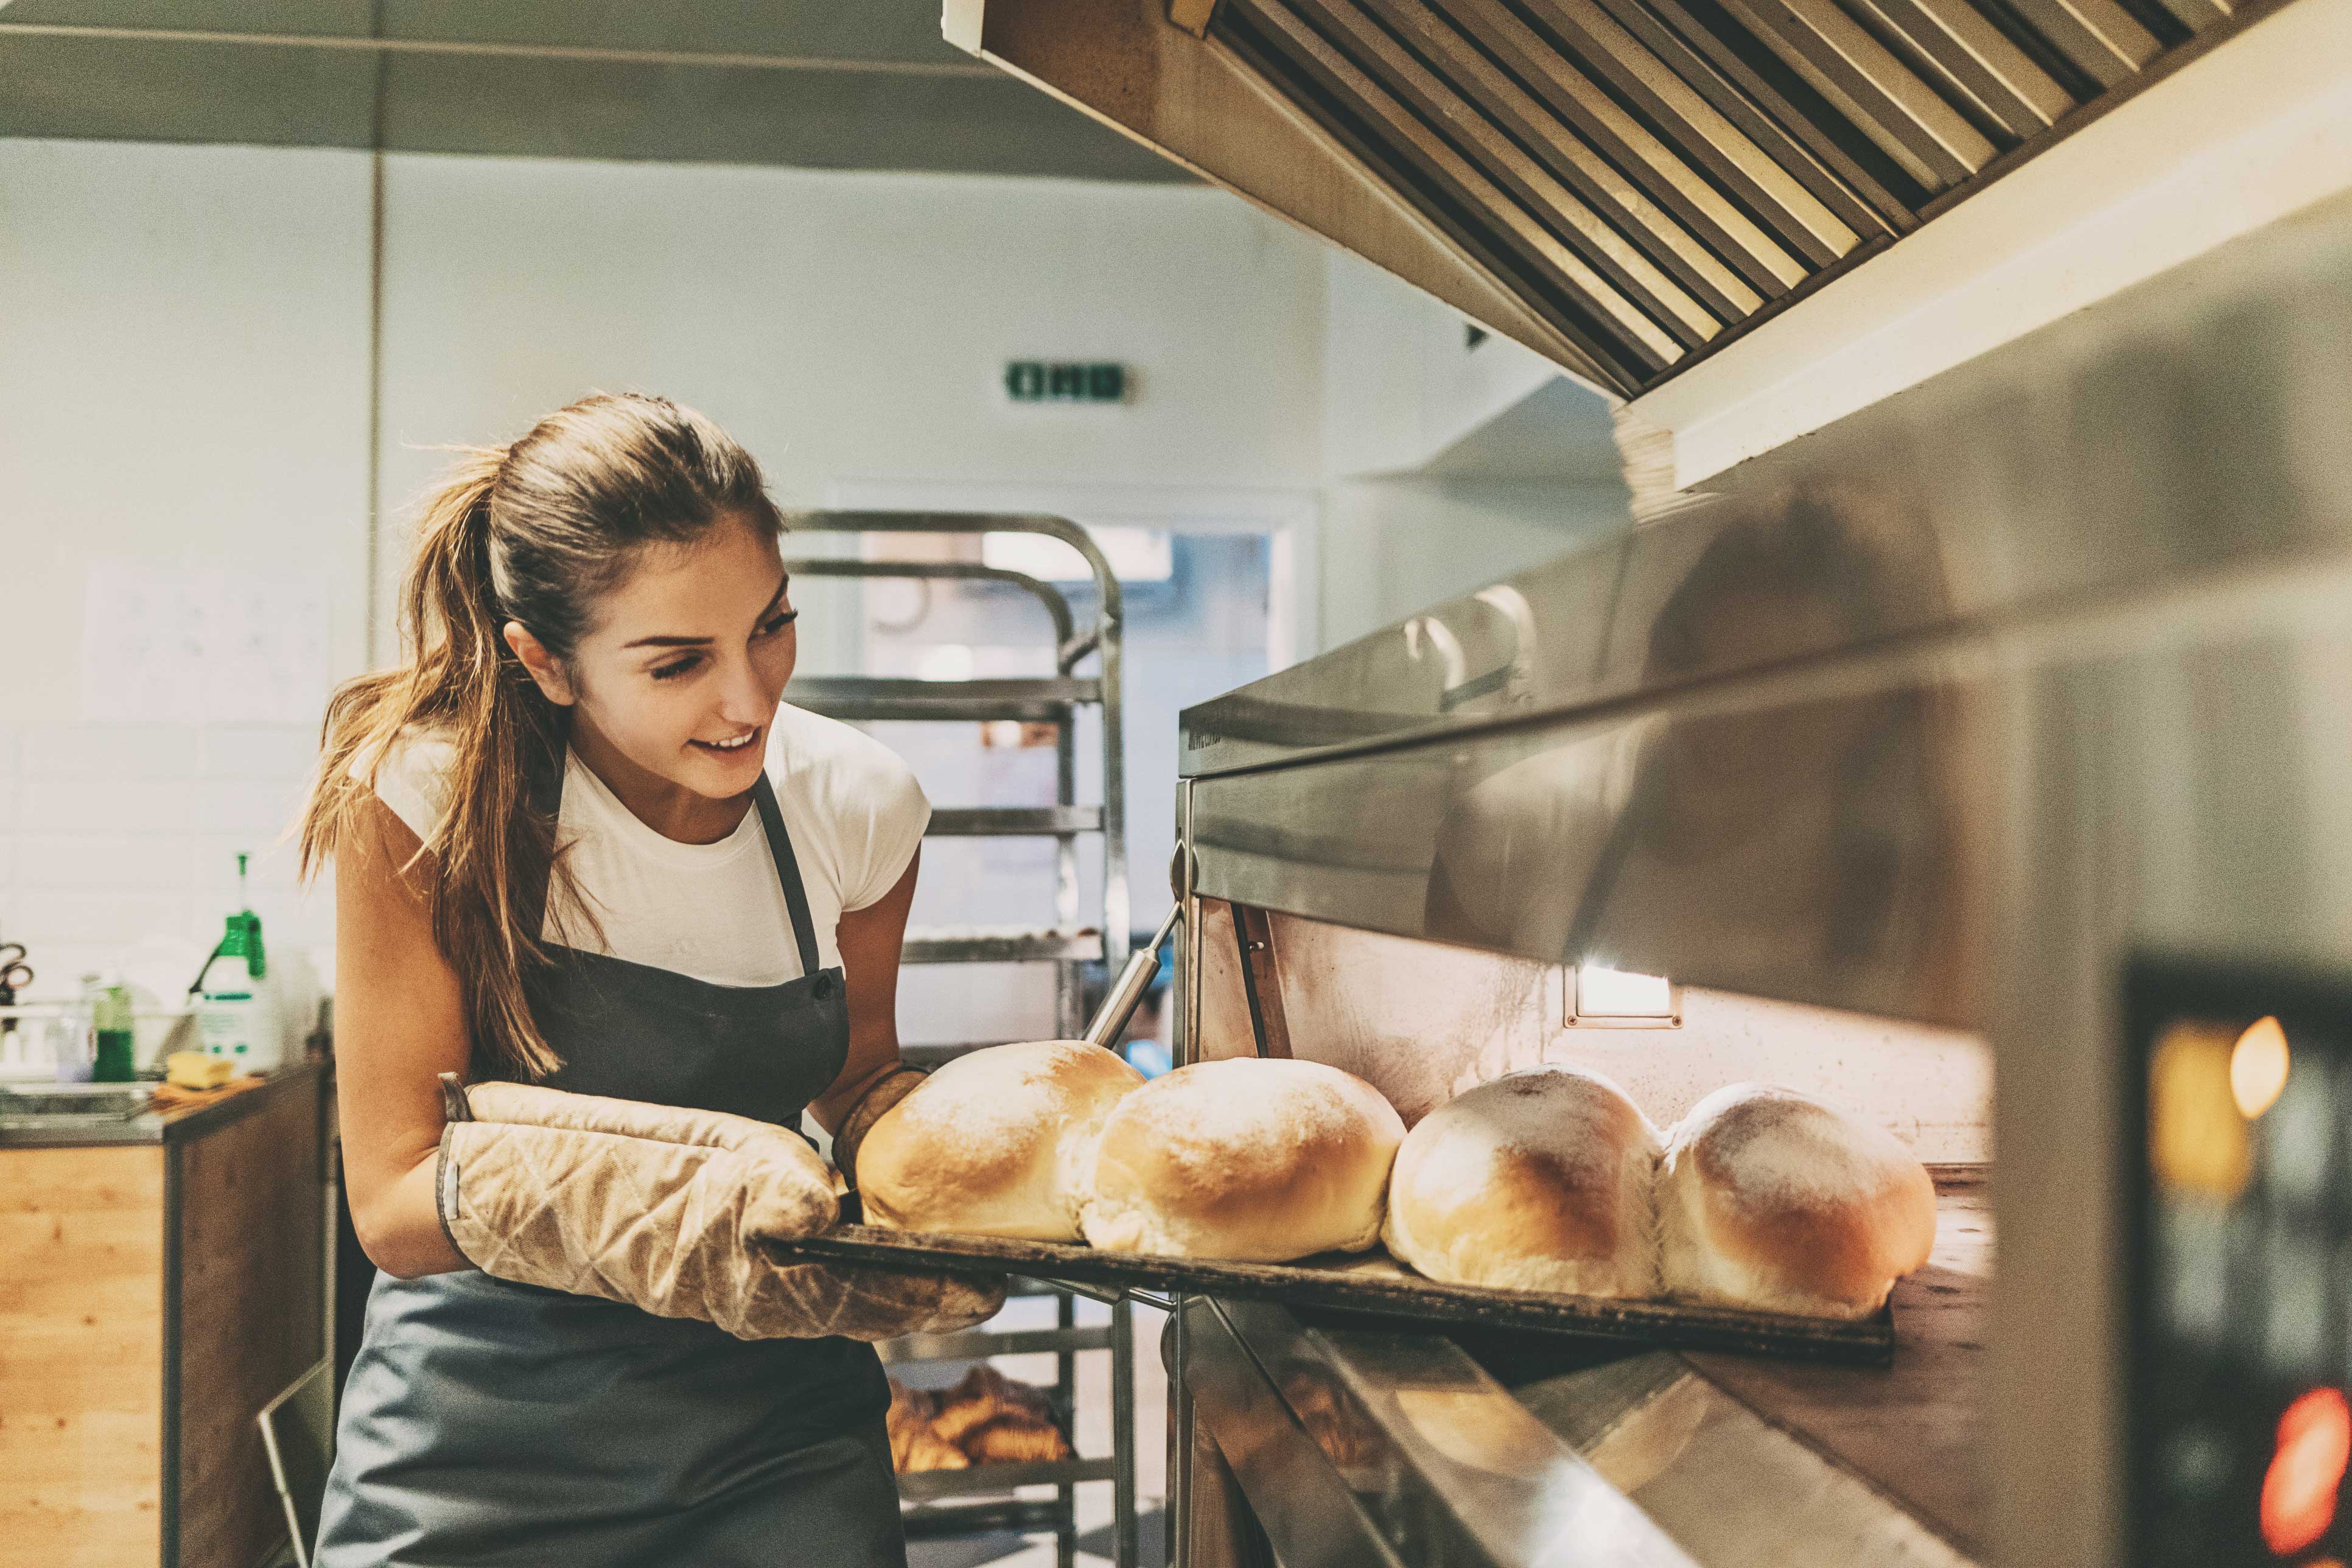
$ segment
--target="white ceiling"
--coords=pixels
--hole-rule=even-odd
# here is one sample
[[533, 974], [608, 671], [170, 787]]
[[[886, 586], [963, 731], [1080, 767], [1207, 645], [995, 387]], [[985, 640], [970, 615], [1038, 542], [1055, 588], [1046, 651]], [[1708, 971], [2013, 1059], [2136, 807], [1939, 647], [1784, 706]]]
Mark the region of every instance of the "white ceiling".
[[413, 151], [1024, 174], [1118, 180], [1182, 180], [1182, 173], [1110, 131], [940, 41], [936, 0], [695, 0], [658, 6], [519, 0], [16, 0], [0, 24], [0, 135], [390, 148]]

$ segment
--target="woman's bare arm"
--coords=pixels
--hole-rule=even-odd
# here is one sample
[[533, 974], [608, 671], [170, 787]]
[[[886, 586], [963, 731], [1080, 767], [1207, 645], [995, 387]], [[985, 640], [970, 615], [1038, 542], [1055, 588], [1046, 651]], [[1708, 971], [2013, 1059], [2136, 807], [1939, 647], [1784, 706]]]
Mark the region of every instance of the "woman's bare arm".
[[346, 1186], [357, 1235], [370, 1259], [401, 1279], [458, 1270], [471, 1266], [449, 1243], [439, 1222], [435, 1192], [436, 1156], [444, 1124], [437, 1075], [468, 1068], [469, 1033], [459, 979], [435, 941], [420, 879], [430, 874], [431, 858], [411, 864], [420, 841], [379, 799], [365, 805], [336, 857], [337, 941], [337, 1090]]
[[896, 1016], [896, 991], [905, 931], [919, 871], [919, 850], [898, 882], [877, 903], [842, 915], [835, 932], [845, 971], [850, 1030], [849, 1050], [845, 1066], [832, 1086], [811, 1106], [817, 1121], [830, 1132], [839, 1129], [842, 1120], [875, 1083], [901, 1067]]

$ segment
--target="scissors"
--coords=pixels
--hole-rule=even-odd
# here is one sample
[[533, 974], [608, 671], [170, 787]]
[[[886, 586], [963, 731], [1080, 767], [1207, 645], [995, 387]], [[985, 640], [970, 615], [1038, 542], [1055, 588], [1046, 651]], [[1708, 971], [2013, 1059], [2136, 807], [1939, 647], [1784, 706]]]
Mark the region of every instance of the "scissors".
[[[22, 943], [0, 942], [0, 1008], [13, 1005], [20, 992], [29, 987], [35, 976], [35, 971], [25, 960], [27, 951]], [[0, 1018], [0, 1034], [14, 1033], [16, 1018]]]

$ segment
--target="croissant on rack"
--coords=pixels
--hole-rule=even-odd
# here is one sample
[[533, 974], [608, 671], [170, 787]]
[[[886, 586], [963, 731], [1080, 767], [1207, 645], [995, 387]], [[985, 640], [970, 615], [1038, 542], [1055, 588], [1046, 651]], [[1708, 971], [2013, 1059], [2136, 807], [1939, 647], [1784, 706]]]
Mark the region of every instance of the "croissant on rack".
[[908, 1389], [892, 1380], [889, 1426], [894, 1465], [901, 1473], [924, 1469], [965, 1468], [972, 1465], [1052, 1462], [1073, 1458], [1072, 1448], [1053, 1418], [1052, 1407], [1043, 1391], [1004, 1376], [985, 1363], [979, 1363], [953, 1388], [939, 1394]]
[[930, 1417], [935, 1406], [935, 1395], [908, 1388], [892, 1378], [888, 1383], [891, 1396], [887, 1423], [894, 1470], [899, 1473], [933, 1470], [968, 1468], [971, 1461], [961, 1449], [939, 1436], [931, 1427]]
[[982, 1464], [1013, 1464], [1058, 1461], [1071, 1458], [1069, 1446], [1060, 1431], [1047, 1420], [1022, 1411], [1005, 1410], [991, 1415], [966, 1431], [961, 1440], [961, 1449], [971, 1460]]

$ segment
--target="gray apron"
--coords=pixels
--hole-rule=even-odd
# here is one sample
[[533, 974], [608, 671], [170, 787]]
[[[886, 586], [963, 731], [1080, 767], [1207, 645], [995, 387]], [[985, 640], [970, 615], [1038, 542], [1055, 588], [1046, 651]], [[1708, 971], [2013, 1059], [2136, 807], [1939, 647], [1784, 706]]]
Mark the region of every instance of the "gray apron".
[[[616, 1302], [513, 1283], [468, 1270], [405, 1281], [380, 1273], [370, 1296], [364, 1336], [345, 1390], [314, 1562], [321, 1568], [456, 1568], [558, 1562], [572, 1568], [695, 1563], [699, 1568], [904, 1568], [905, 1550], [885, 1426], [887, 1383], [872, 1347], [842, 1339], [742, 1342], [704, 1321], [659, 1318]], [[567, 949], [530, 981], [533, 1017], [565, 1064], [548, 1082], [565, 1090], [730, 1112], [791, 1126], [845, 1064], [849, 1026], [843, 971], [823, 970], [798, 865], [765, 775], [755, 785], [755, 805], [790, 910], [803, 976], [776, 986], [729, 987], [599, 954]], [[532, 792], [543, 811], [560, 805], [563, 767]]]

